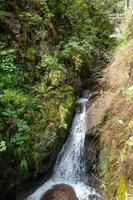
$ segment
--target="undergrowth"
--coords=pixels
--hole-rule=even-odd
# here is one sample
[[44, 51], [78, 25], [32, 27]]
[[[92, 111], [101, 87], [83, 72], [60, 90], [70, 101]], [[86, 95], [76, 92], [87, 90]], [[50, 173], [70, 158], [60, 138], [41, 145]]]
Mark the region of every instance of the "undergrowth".
[[122, 36], [120, 44], [116, 49], [112, 60], [112, 64], [105, 70], [105, 78], [107, 86], [105, 89], [106, 91], [115, 93], [115, 97], [112, 102], [102, 126], [101, 127], [101, 145], [104, 151], [105, 157], [101, 170], [101, 177], [103, 181], [102, 190], [104, 191], [105, 199], [112, 200], [133, 200], [133, 67], [132, 63], [133, 59], [133, 47], [132, 36], [133, 26], [132, 21], [133, 15], [130, 13], [127, 17], [126, 21], [122, 25]]

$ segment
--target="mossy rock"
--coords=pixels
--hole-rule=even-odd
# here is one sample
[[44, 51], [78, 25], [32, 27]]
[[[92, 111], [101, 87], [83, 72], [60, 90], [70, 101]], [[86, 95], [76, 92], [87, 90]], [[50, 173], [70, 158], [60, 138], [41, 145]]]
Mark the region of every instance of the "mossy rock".
[[69, 123], [70, 119], [75, 107], [75, 99], [74, 92], [72, 87], [68, 85], [64, 85], [64, 86], [59, 88], [54, 91], [54, 97], [53, 99], [53, 95], [49, 98], [49, 102], [50, 102], [49, 106], [50, 120], [55, 121], [58, 125], [59, 128], [64, 128], [66, 129]]

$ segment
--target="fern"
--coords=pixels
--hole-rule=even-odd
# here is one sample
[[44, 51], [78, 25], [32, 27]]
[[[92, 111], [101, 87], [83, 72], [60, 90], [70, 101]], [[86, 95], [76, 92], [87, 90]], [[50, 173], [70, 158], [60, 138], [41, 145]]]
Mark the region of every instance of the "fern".
[[9, 16], [9, 13], [4, 11], [0, 10], [0, 19], [3, 19]]
[[23, 158], [20, 163], [20, 168], [22, 172], [28, 172], [28, 164], [26, 160], [26, 159]]

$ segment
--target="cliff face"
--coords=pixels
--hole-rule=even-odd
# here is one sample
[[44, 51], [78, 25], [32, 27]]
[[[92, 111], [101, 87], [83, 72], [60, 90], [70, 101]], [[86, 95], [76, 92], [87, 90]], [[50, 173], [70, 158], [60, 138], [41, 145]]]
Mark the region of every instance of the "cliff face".
[[[87, 134], [98, 134], [100, 141], [100, 146], [101, 152], [99, 170], [99, 177], [102, 183], [101, 188], [105, 196], [105, 199], [132, 199], [133, 195], [132, 185], [133, 179], [133, 62], [133, 43], [131, 34], [132, 30], [132, 24], [129, 19], [128, 24], [126, 20], [126, 25], [121, 25], [128, 28], [123, 32], [123, 37], [120, 45], [117, 47], [111, 60], [111, 64], [105, 69], [103, 71], [103, 76], [99, 83], [101, 90], [95, 98], [90, 109], [90, 120], [88, 123], [88, 129]], [[132, 18], [131, 14], [128, 19]]]
[[124, 44], [120, 47], [116, 51], [113, 62], [105, 71], [105, 75], [108, 88], [107, 91], [113, 92], [114, 96], [112, 100], [111, 104], [107, 111], [104, 119], [100, 128], [101, 132], [101, 143], [105, 152], [106, 156], [105, 161], [102, 166], [101, 175], [104, 181], [103, 188], [106, 184], [106, 188], [105, 192], [108, 199], [115, 198], [121, 199], [121, 198], [125, 199], [127, 194], [129, 199], [132, 197], [132, 188], [131, 184], [133, 179], [133, 162], [132, 158], [133, 158], [132, 152], [133, 146], [133, 125], [132, 121], [133, 115], [133, 77], [132, 62], [133, 58], [132, 53], [133, 44], [131, 40]]

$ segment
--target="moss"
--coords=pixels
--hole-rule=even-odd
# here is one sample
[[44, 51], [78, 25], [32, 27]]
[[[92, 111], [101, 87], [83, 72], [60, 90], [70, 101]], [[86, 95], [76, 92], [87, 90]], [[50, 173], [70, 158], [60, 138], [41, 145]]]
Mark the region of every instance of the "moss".
[[36, 61], [37, 55], [37, 50], [35, 48], [31, 47], [29, 48], [27, 48], [26, 53], [26, 57], [29, 61], [34, 62]]
[[22, 41], [25, 47], [27, 45], [28, 39], [29, 35], [28, 37], [29, 29], [29, 25], [28, 24], [24, 24], [23, 27], [21, 36], [22, 40]]
[[[74, 92], [72, 87], [68, 85], [64, 85], [64, 86], [59, 88], [54, 91], [54, 94], [52, 92], [52, 97], [51, 95], [48, 99], [49, 103], [49, 108], [50, 118], [51, 120], [56, 122], [60, 128], [64, 126], [66, 128], [70, 121], [71, 116], [75, 107], [75, 99]], [[53, 100], [53, 95], [54, 95], [54, 99]]]

